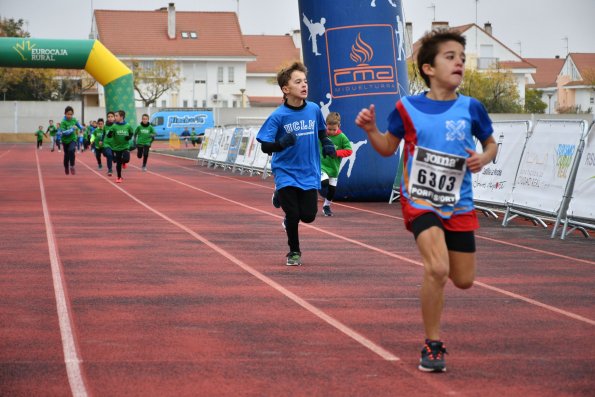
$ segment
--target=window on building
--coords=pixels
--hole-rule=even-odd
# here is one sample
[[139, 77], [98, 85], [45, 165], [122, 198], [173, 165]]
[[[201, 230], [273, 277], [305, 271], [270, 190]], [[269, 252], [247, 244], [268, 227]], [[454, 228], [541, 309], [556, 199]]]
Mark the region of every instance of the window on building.
[[206, 100], [202, 100], [202, 107], [205, 108], [207, 107], [207, 102]]
[[193, 100], [193, 107], [196, 108], [198, 107], [198, 100]]
[[595, 102], [595, 97], [590, 97], [590, 104], [594, 104]]
[[224, 75], [223, 77], [224, 72], [224, 68], [222, 67], [218, 67], [217, 72], [217, 76], [218, 82], [223, 82], [224, 80]]
[[166, 107], [167, 105], [166, 104], [166, 100], [162, 100], [161, 103], [161, 107]]
[[223, 100], [222, 102], [221, 100], [222, 106], [222, 107], [226, 108], [230, 106], [229, 105], [228, 100]]
[[234, 67], [228, 67], [228, 81], [229, 83], [233, 83], [234, 81], [234, 71], [235, 71]]
[[183, 100], [183, 107], [186, 108], [188, 107], [188, 100]]

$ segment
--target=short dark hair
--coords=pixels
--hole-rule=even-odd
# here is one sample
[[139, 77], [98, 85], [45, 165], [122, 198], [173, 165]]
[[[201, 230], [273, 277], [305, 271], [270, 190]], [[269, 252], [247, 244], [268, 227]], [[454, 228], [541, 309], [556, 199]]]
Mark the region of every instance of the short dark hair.
[[102, 118], [98, 118], [97, 121], [97, 123], [102, 122], [104, 122], [104, 119]]
[[64, 113], [66, 114], [67, 113], [70, 111], [74, 113], [74, 108], [73, 110], [72, 106], [67, 106], [65, 109]]
[[327, 115], [326, 120], [326, 124], [329, 125], [339, 125], [341, 121], [341, 117], [339, 113], [337, 112], [331, 112]]
[[428, 87], [430, 87], [430, 80], [423, 70], [423, 65], [428, 64], [434, 66], [435, 57], [438, 53], [440, 44], [449, 41], [454, 41], [460, 43], [464, 48], [466, 44], [466, 39], [462, 34], [456, 31], [448, 29], [436, 29], [424, 35], [421, 39], [421, 46], [417, 55], [417, 67], [420, 74]]
[[142, 114], [141, 118], [145, 116], [147, 116], [147, 118], [151, 117], [149, 115], [145, 113], [146, 114]]
[[108, 111], [106, 115], [110, 115], [111, 114], [115, 116], [115, 113], [112, 111]]
[[123, 110], [118, 110], [117, 112], [120, 116], [121, 117], [124, 119], [126, 115], [125, 111]]
[[295, 62], [287, 68], [284, 68], [278, 72], [277, 77], [277, 81], [280, 88], [286, 86], [291, 79], [291, 74], [295, 71], [300, 71], [307, 75], [307, 69], [305, 65], [301, 62]]

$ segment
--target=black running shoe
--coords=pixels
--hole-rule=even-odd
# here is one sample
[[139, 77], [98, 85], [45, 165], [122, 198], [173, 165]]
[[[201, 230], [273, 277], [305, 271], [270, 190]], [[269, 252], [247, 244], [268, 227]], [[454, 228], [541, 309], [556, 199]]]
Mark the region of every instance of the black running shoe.
[[444, 355], [448, 353], [444, 345], [441, 341], [433, 341], [426, 339], [425, 344], [421, 352], [421, 357], [420, 362], [418, 369], [425, 372], [445, 372], [446, 368]]
[[330, 206], [323, 206], [323, 210], [324, 216], [333, 216], [333, 212], [331, 210]]

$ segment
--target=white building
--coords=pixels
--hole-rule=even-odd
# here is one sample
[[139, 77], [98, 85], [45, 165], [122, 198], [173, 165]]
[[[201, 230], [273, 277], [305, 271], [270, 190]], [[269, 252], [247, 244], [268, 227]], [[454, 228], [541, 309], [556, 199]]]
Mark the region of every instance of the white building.
[[[172, 60], [178, 65], [182, 82], [179, 86], [163, 94], [154, 106], [161, 107], [240, 107], [244, 102], [243, 93], [247, 86], [246, 75], [246, 64], [256, 60], [256, 56], [246, 48], [236, 14], [232, 12], [190, 12], [176, 11], [174, 4], [170, 3], [168, 7], [152, 11], [135, 11], [95, 10], [93, 20], [92, 35], [99, 40], [120, 60], [129, 65], [134, 61], [140, 62], [143, 67], [150, 68], [155, 60]], [[104, 106], [103, 90], [100, 88], [100, 104]]]
[[[459, 32], [466, 38], [466, 68], [473, 70], [503, 70], [510, 71], [516, 83], [517, 89], [522, 103], [524, 103], [525, 91], [526, 84], [533, 84], [532, 74], [536, 72], [536, 67], [524, 59], [518, 54], [499, 41], [493, 34], [491, 23], [485, 23], [483, 29], [474, 23], [455, 27], [450, 27], [448, 22], [433, 22], [431, 29], [444, 28], [448, 28]], [[412, 54], [414, 60], [417, 55], [417, 51], [421, 45], [419, 40], [412, 45]], [[406, 23], [408, 37], [411, 37], [412, 27], [411, 23]]]

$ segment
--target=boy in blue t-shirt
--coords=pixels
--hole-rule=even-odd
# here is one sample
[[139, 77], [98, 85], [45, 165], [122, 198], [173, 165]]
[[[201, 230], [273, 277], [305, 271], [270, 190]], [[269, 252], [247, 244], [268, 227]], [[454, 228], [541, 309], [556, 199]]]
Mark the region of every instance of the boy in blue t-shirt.
[[298, 266], [302, 264], [298, 227], [300, 221], [310, 223], [314, 221], [317, 211], [317, 194], [320, 187], [320, 163], [319, 140], [323, 146], [322, 150], [323, 156], [336, 156], [336, 150], [331, 140], [327, 137], [325, 120], [318, 105], [307, 101], [308, 89], [305, 66], [300, 62], [295, 62], [291, 66], [280, 71], [277, 75], [277, 81], [284, 95], [284, 104], [278, 107], [266, 120], [256, 136], [261, 145], [262, 151], [269, 154], [273, 153], [271, 166], [280, 203], [285, 215], [283, 225], [287, 234], [290, 253], [287, 254], [286, 266]]
[[[424, 273], [421, 291], [421, 306], [426, 337], [418, 369], [428, 372], [442, 372], [446, 370], [444, 356], [446, 350], [440, 338], [440, 322], [444, 299], [444, 288], [449, 277], [457, 288], [466, 289], [472, 287], [475, 276], [475, 246], [474, 231], [479, 225], [473, 204], [471, 172], [476, 173], [496, 157], [497, 148], [490, 119], [483, 105], [475, 99], [458, 94], [457, 89], [463, 80], [465, 61], [465, 38], [455, 31], [436, 30], [424, 35], [417, 59], [418, 68], [423, 79], [429, 87], [429, 91], [417, 96], [400, 98], [389, 117], [388, 132], [382, 133], [377, 129], [374, 105], [362, 109], [356, 118], [356, 124], [366, 132], [373, 147], [383, 156], [392, 155], [404, 138], [404, 173], [401, 184], [401, 203], [406, 228], [413, 233], [424, 264]], [[475, 153], [474, 136], [482, 143], [484, 153]]]

